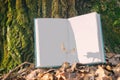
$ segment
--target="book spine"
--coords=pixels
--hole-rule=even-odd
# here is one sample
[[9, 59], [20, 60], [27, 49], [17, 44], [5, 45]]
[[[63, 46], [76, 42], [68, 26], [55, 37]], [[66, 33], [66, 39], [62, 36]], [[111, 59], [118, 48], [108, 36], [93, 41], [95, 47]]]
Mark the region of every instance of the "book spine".
[[40, 51], [39, 40], [39, 36], [38, 32], [39, 34], [38, 30], [39, 32], [38, 19], [35, 19], [34, 22], [34, 37], [35, 41], [34, 39], [35, 43], [35, 67], [39, 67], [40, 65], [40, 52], [39, 49]]
[[103, 62], [105, 62], [106, 57], [105, 59], [104, 45], [103, 36], [102, 32], [102, 28], [101, 21], [100, 14], [97, 14], [98, 29], [100, 30], [98, 30], [100, 35], [100, 41], [101, 45], [100, 43], [101, 53], [102, 53], [101, 56]]

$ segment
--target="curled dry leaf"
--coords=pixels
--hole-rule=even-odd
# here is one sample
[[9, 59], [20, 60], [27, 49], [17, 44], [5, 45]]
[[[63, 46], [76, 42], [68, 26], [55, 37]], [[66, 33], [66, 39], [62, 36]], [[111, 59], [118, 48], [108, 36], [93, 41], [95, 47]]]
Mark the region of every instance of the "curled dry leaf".
[[113, 69], [114, 73], [120, 73], [120, 63], [115, 67]]
[[37, 80], [54, 80], [54, 76], [52, 74], [48, 73], [45, 74], [39, 78], [39, 76]]
[[57, 80], [67, 80], [65, 74], [65, 72], [61, 72], [57, 71], [55, 77], [56, 75]]
[[41, 69], [37, 69], [32, 71], [31, 72], [31, 73], [26, 76], [26, 80], [32, 80], [36, 79], [38, 74], [41, 73], [45, 72]]
[[73, 63], [73, 64], [70, 69], [72, 73], [73, 72], [76, 70], [77, 70], [77, 63]]
[[118, 77], [117, 80], [120, 80], [120, 77]]
[[110, 71], [112, 70], [112, 67], [109, 65], [107, 65], [106, 68], [109, 72]]
[[117, 54], [112, 57], [108, 59], [108, 62], [112, 64], [112, 65], [116, 65], [120, 63], [120, 54]]
[[97, 71], [96, 69], [95, 75], [98, 75], [97, 80], [102, 80], [103, 77], [105, 77], [105, 73], [103, 68], [99, 65]]
[[66, 62], [64, 62], [61, 67], [60, 70], [62, 71], [66, 71], [69, 67], [70, 69], [70, 63]]
[[106, 76], [101, 79], [103, 80], [112, 80], [112, 77], [108, 76]]

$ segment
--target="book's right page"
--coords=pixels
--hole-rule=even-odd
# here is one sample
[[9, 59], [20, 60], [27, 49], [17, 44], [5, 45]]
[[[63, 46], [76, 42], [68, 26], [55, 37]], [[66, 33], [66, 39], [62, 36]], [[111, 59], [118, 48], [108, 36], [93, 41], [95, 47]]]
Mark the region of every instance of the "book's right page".
[[95, 12], [87, 14], [84, 15], [71, 18], [68, 19], [71, 25], [71, 27], [73, 31], [75, 39], [76, 45], [76, 49], [78, 54], [79, 62], [85, 64], [97, 63], [101, 63], [105, 62], [104, 48], [103, 43], [102, 32], [100, 19], [100, 15]]

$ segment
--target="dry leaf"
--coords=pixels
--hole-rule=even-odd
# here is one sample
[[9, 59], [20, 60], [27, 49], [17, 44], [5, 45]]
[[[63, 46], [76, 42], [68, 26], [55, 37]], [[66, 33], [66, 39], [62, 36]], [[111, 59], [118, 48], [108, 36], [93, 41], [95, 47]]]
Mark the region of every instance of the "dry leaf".
[[112, 67], [108, 65], [106, 67], [107, 70], [111, 71], [112, 69]]
[[41, 73], [41, 69], [37, 69], [31, 72], [31, 73], [26, 76], [26, 80], [32, 80], [36, 79], [38, 74]]
[[105, 73], [103, 68], [99, 65], [97, 71], [96, 69], [95, 75], [98, 75], [97, 80], [102, 80], [103, 77], [105, 77]]
[[48, 73], [47, 73], [43, 75], [43, 77], [37, 79], [40, 80], [54, 80], [54, 78], [52, 74]]
[[120, 80], [120, 78], [119, 76], [117, 80]]
[[64, 72], [60, 72], [58, 70], [55, 76], [57, 77], [57, 80], [67, 80], [66, 77], [65, 73]]

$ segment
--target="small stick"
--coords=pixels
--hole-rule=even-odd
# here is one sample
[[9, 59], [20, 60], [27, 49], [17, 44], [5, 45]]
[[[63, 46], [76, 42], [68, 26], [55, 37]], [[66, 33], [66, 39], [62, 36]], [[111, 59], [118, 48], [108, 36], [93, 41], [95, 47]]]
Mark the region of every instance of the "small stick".
[[7, 80], [11, 73], [12, 73], [21, 67], [26, 64], [32, 65], [33, 64], [29, 62], [25, 62], [21, 64], [16, 67], [4, 76], [2, 80]]

